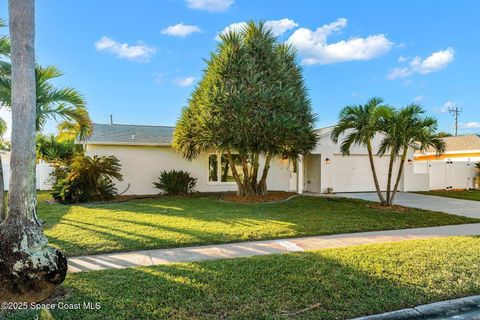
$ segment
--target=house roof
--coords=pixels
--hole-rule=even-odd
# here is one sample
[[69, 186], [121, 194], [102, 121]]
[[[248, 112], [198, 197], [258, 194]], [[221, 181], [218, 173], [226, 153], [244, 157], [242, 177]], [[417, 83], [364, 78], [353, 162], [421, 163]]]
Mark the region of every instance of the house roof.
[[[480, 150], [480, 137], [476, 135], [465, 135], [461, 136], [456, 136], [441, 138], [446, 144], [446, 153], [453, 152], [471, 151], [475, 151]], [[436, 152], [433, 150], [427, 150], [426, 154], [427, 153]]]
[[[164, 146], [171, 146], [173, 141], [173, 135], [175, 127], [171, 126], [136, 125], [116, 124], [101, 124], [95, 123], [93, 129], [93, 133], [86, 141], [87, 144], [96, 145], [141, 145]], [[333, 127], [320, 128], [316, 132], [321, 136], [329, 134]]]
[[172, 144], [173, 138], [174, 127], [168, 126], [131, 125], [117, 124], [102, 124], [94, 123], [93, 134], [86, 140], [87, 144], [130, 145], [146, 145], [169, 146]]

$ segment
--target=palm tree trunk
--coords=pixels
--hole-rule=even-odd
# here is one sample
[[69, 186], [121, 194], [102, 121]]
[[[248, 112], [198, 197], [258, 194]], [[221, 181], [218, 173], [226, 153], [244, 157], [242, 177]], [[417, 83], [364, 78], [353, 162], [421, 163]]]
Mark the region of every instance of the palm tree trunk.
[[393, 204], [398, 188], [403, 172], [406, 159], [408, 151], [408, 147], [405, 147], [401, 158], [401, 162], [399, 168], [397, 177], [396, 181], [391, 198], [391, 204]]
[[372, 142], [368, 141], [367, 146], [368, 153], [370, 162], [371, 170], [373, 175], [375, 187], [379, 198], [381, 203], [384, 204], [385, 204], [385, 199], [381, 191], [378, 179], [374, 162], [373, 153], [371, 143]]
[[395, 159], [395, 155], [393, 151], [391, 151], [390, 156], [389, 165], [388, 178], [387, 182], [386, 201], [386, 205], [391, 206], [391, 196], [390, 198], [391, 192], [391, 186], [393, 171], [393, 166]]
[[1, 157], [1, 153], [0, 155], [0, 223], [4, 221], [6, 219], [5, 202], [5, 191], [4, 182], [3, 165]]
[[9, 189], [8, 210], [7, 218], [0, 226], [0, 288], [0, 301], [21, 301], [25, 302], [40, 301], [48, 297], [58, 285], [62, 283], [65, 278], [67, 269], [67, 262], [65, 256], [58, 250], [49, 246], [46, 238], [43, 234], [42, 227], [36, 215], [35, 154], [36, 116], [36, 102], [34, 37], [35, 33], [34, 22], [34, 0], [9, 0], [9, 15], [11, 42], [12, 86], [12, 137], [11, 176]]

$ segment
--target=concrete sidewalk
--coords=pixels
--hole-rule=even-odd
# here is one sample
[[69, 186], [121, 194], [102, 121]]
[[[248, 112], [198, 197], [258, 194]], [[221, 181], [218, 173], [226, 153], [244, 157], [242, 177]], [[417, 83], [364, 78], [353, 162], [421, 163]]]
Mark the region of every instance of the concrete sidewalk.
[[322, 236], [261, 241], [246, 242], [216, 245], [167, 249], [137, 251], [124, 253], [105, 254], [75, 257], [68, 259], [69, 273], [111, 269], [119, 269], [131, 267], [159, 265], [183, 262], [191, 262], [254, 256], [320, 249], [346, 247], [351, 246], [407, 240], [432, 238], [436, 237], [472, 235], [480, 235], [480, 223], [475, 224], [469, 224], [422, 228], [342, 234]]

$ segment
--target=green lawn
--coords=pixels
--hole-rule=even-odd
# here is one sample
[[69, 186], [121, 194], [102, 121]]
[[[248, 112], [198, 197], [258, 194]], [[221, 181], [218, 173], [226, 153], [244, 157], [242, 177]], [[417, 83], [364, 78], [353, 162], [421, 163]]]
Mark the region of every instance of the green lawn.
[[442, 190], [438, 190], [436, 191], [422, 192], [418, 192], [416, 193], [427, 195], [439, 196], [458, 199], [480, 201], [480, 191], [478, 190], [452, 191]]
[[[69, 275], [63, 287], [67, 290], [67, 303], [100, 302], [102, 308], [97, 311], [53, 311], [55, 319], [275, 319], [345, 319], [363, 315], [388, 311], [441, 300], [480, 294], [480, 237], [453, 237], [449, 238], [411, 241], [289, 254], [162, 266], [93, 272]], [[283, 312], [294, 312], [314, 305], [318, 306], [295, 317], [284, 317]], [[15, 315], [14, 319], [32, 319], [33, 312]]]
[[41, 193], [39, 197], [39, 216], [45, 223], [45, 232], [52, 244], [63, 249], [68, 256], [87, 254], [185, 246], [279, 238], [405, 228], [467, 223], [480, 221], [474, 219], [413, 209], [403, 212], [387, 211], [371, 208], [372, 203], [363, 201], [335, 198], [299, 197], [283, 203], [271, 204], [236, 204], [221, 202], [212, 196], [202, 197], [147, 199], [118, 203], [78, 205], [70, 206], [44, 203], [49, 194]]

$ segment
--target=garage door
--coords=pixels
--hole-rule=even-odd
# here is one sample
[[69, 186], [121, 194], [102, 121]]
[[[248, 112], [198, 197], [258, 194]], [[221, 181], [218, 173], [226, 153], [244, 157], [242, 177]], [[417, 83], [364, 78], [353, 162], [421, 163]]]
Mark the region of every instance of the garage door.
[[[333, 183], [334, 192], [361, 192], [376, 191], [375, 186], [370, 166], [368, 155], [351, 155], [349, 156], [335, 155], [332, 162], [334, 172]], [[375, 157], [375, 162], [378, 179], [382, 190], [386, 190], [388, 170], [389, 157]], [[395, 165], [394, 178], [396, 178], [397, 167]]]

